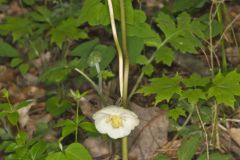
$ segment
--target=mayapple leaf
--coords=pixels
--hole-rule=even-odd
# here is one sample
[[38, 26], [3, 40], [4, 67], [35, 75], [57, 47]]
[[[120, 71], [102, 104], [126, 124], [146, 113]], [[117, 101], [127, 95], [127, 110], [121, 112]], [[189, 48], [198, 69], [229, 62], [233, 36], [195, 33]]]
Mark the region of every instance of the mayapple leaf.
[[195, 134], [197, 135], [193, 135], [183, 141], [178, 151], [178, 159], [181, 160], [191, 160], [195, 153], [201, 141], [201, 138], [199, 134]]
[[200, 89], [189, 89], [185, 91], [182, 93], [181, 99], [187, 99], [189, 103], [193, 105], [198, 104], [196, 103], [200, 100], [198, 99], [204, 99], [205, 101], [206, 97], [206, 94]]
[[179, 85], [180, 81], [181, 83], [181, 77], [177, 74], [176, 76], [171, 78], [164, 76], [160, 78], [156, 78], [150, 79], [151, 84], [142, 87], [138, 92], [142, 93], [145, 95], [156, 94], [156, 99], [155, 97], [156, 103], [162, 102], [161, 101], [165, 100], [169, 101], [171, 97], [175, 94], [177, 94], [181, 95], [181, 91], [182, 91], [180, 86]]
[[186, 114], [186, 111], [184, 110], [180, 107], [176, 107], [176, 108], [169, 110], [168, 115], [168, 116], [176, 121], [177, 121], [177, 120], [180, 116], [184, 116], [185, 118]]
[[208, 97], [215, 97], [217, 101], [218, 105], [222, 103], [231, 107], [234, 107], [235, 100], [236, 102], [235, 96], [240, 96], [240, 83], [239, 85], [240, 79], [240, 74], [235, 71], [233, 71], [224, 76], [221, 72], [218, 73], [213, 80], [213, 83], [211, 87], [209, 88], [208, 93]]
[[175, 58], [175, 55], [172, 49], [168, 47], [164, 47], [166, 46], [162, 47], [155, 51], [155, 58], [157, 63], [162, 62], [162, 63], [168, 65], [166, 66], [171, 66], [172, 63]]
[[52, 43], [56, 43], [60, 48], [62, 47], [62, 43], [67, 40], [73, 40], [84, 39], [88, 38], [88, 36], [86, 32], [80, 29], [78, 29], [78, 24], [76, 19], [70, 18], [68, 19], [63, 21], [58, 25], [50, 30], [51, 37], [51, 41]]
[[200, 75], [193, 73], [195, 74], [193, 74], [188, 78], [183, 80], [183, 83], [188, 87], [202, 87], [206, 86], [209, 82], [209, 78], [203, 77], [200, 76]]
[[136, 62], [138, 58], [141, 54], [142, 51], [144, 47], [144, 41], [140, 38], [135, 36], [133, 37], [127, 37], [128, 48], [129, 58], [130, 64], [136, 64]]

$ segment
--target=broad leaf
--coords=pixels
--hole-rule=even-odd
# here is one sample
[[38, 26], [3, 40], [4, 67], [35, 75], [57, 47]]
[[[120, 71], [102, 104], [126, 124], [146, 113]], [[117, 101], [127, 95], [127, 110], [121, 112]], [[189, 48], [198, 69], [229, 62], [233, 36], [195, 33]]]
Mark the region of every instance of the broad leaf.
[[168, 115], [168, 116], [176, 121], [177, 121], [177, 119], [181, 116], [185, 117], [186, 115], [186, 111], [184, 110], [180, 107], [176, 107], [176, 108], [169, 110]]
[[29, 19], [18, 17], [7, 17], [5, 23], [0, 25], [0, 33], [11, 34], [12, 34], [13, 38], [14, 41], [19, 40], [19, 39], [24, 37], [32, 33], [32, 23]]
[[193, 74], [188, 78], [183, 80], [183, 83], [188, 87], [200, 87], [198, 86], [202, 87], [206, 86], [209, 82], [209, 78], [201, 77], [200, 75], [193, 73], [195, 74]]
[[157, 63], [162, 62], [164, 63], [162, 64], [165, 64], [169, 66], [171, 66], [172, 63], [175, 58], [175, 55], [171, 48], [167, 47], [162, 47], [160, 48], [156, 51], [155, 51], [154, 55], [155, 53], [155, 58]]
[[71, 107], [71, 103], [70, 102], [66, 100], [62, 100], [58, 97], [56, 96], [52, 96], [54, 97], [49, 98], [46, 103], [47, 107], [47, 111], [50, 113], [52, 114], [50, 115], [56, 116], [56, 117], [61, 115], [63, 113], [69, 108]]
[[65, 154], [62, 152], [57, 152], [55, 153], [51, 153], [47, 156], [46, 160], [67, 160]]
[[79, 26], [76, 19], [70, 18], [68, 19], [63, 21], [58, 25], [50, 30], [51, 37], [51, 41], [52, 43], [56, 43], [60, 48], [62, 47], [62, 43], [66, 40], [71, 40], [86, 39], [88, 36], [86, 32], [82, 30], [78, 29], [78, 25]]
[[240, 84], [239, 86], [240, 78], [240, 74], [235, 71], [232, 71], [225, 76], [220, 72], [217, 74], [213, 80], [213, 84], [212, 85], [208, 91], [208, 97], [215, 97], [217, 101], [218, 104], [223, 103], [229, 106], [234, 107], [234, 104], [236, 100], [234, 96], [240, 96]]
[[[220, 152], [214, 152], [210, 154], [209, 159], [212, 160], [234, 160], [234, 159], [231, 155], [219, 153]], [[205, 153], [201, 155], [197, 160], [207, 160], [207, 154]]]
[[128, 44], [128, 48], [129, 58], [130, 64], [136, 64], [136, 62], [142, 51], [144, 47], [144, 43], [142, 39], [138, 37], [128, 37], [127, 42], [128, 42], [127, 46]]
[[171, 97], [175, 94], [181, 94], [181, 89], [179, 85], [180, 81], [181, 81], [181, 77], [178, 75], [174, 76], [176, 77], [171, 78], [164, 76], [160, 78], [154, 78], [150, 80], [151, 82], [150, 84], [142, 87], [139, 91], [139, 92], [144, 94], [145, 95], [156, 94], [156, 103], [158, 103], [164, 100], [165, 100], [169, 101]]
[[196, 103], [200, 100], [198, 99], [204, 99], [205, 101], [206, 97], [206, 94], [200, 89], [189, 89], [185, 91], [182, 93], [181, 99], [186, 99], [184, 98], [188, 99], [188, 102], [193, 105], [198, 104]]
[[7, 43], [3, 42], [0, 42], [0, 57], [19, 57], [20, 55], [18, 51], [13, 47]]
[[194, 135], [183, 141], [178, 151], [178, 159], [181, 160], [191, 160], [195, 153], [201, 141], [201, 138], [199, 134], [198, 135]]
[[12, 125], [17, 125], [19, 117], [19, 116], [18, 112], [12, 112], [11, 114], [10, 112], [7, 116], [7, 117], [9, 121]]

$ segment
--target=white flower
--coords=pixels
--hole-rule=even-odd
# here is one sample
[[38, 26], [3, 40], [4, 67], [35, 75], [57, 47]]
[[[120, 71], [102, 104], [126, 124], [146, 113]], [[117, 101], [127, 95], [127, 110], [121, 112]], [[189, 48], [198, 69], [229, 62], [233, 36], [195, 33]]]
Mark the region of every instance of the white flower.
[[93, 115], [93, 120], [94, 118], [96, 128], [100, 133], [104, 134], [108, 134], [111, 138], [116, 139], [124, 137], [130, 134], [131, 130], [132, 130], [139, 124], [139, 120], [137, 115], [133, 112], [131, 111], [118, 106], [110, 105], [112, 106], [108, 106], [98, 111]]

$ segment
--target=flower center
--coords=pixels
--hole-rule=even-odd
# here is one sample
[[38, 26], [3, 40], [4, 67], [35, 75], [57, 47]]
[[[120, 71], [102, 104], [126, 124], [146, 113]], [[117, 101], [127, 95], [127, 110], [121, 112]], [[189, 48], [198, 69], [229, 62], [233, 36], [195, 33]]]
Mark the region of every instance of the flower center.
[[110, 122], [113, 128], [119, 128], [123, 126], [123, 121], [122, 117], [118, 116], [110, 116], [107, 121], [108, 122]]

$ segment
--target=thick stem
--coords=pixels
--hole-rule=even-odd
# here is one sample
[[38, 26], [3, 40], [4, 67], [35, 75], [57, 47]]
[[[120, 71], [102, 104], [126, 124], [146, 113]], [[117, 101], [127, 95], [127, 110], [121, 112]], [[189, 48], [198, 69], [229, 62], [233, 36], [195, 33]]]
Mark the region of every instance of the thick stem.
[[112, 0], [108, 0], [108, 5], [110, 18], [112, 31], [113, 35], [114, 42], [116, 46], [118, 54], [119, 66], [119, 76], [120, 94], [122, 98], [123, 96], [123, 78], [124, 74], [123, 69], [123, 53], [119, 42], [117, 33], [116, 28], [114, 17], [113, 7], [112, 2]]
[[[123, 56], [124, 60], [123, 58], [124, 65], [123, 70], [123, 95], [122, 99], [123, 103], [123, 107], [126, 108], [128, 107], [128, 87], [129, 69], [129, 62], [127, 46], [127, 38], [126, 25], [125, 8], [125, 0], [120, 0], [120, 4], [121, 20], [120, 18], [121, 24], [122, 42]], [[128, 141], [127, 137], [123, 137], [125, 138], [122, 138], [122, 160], [128, 160]]]

